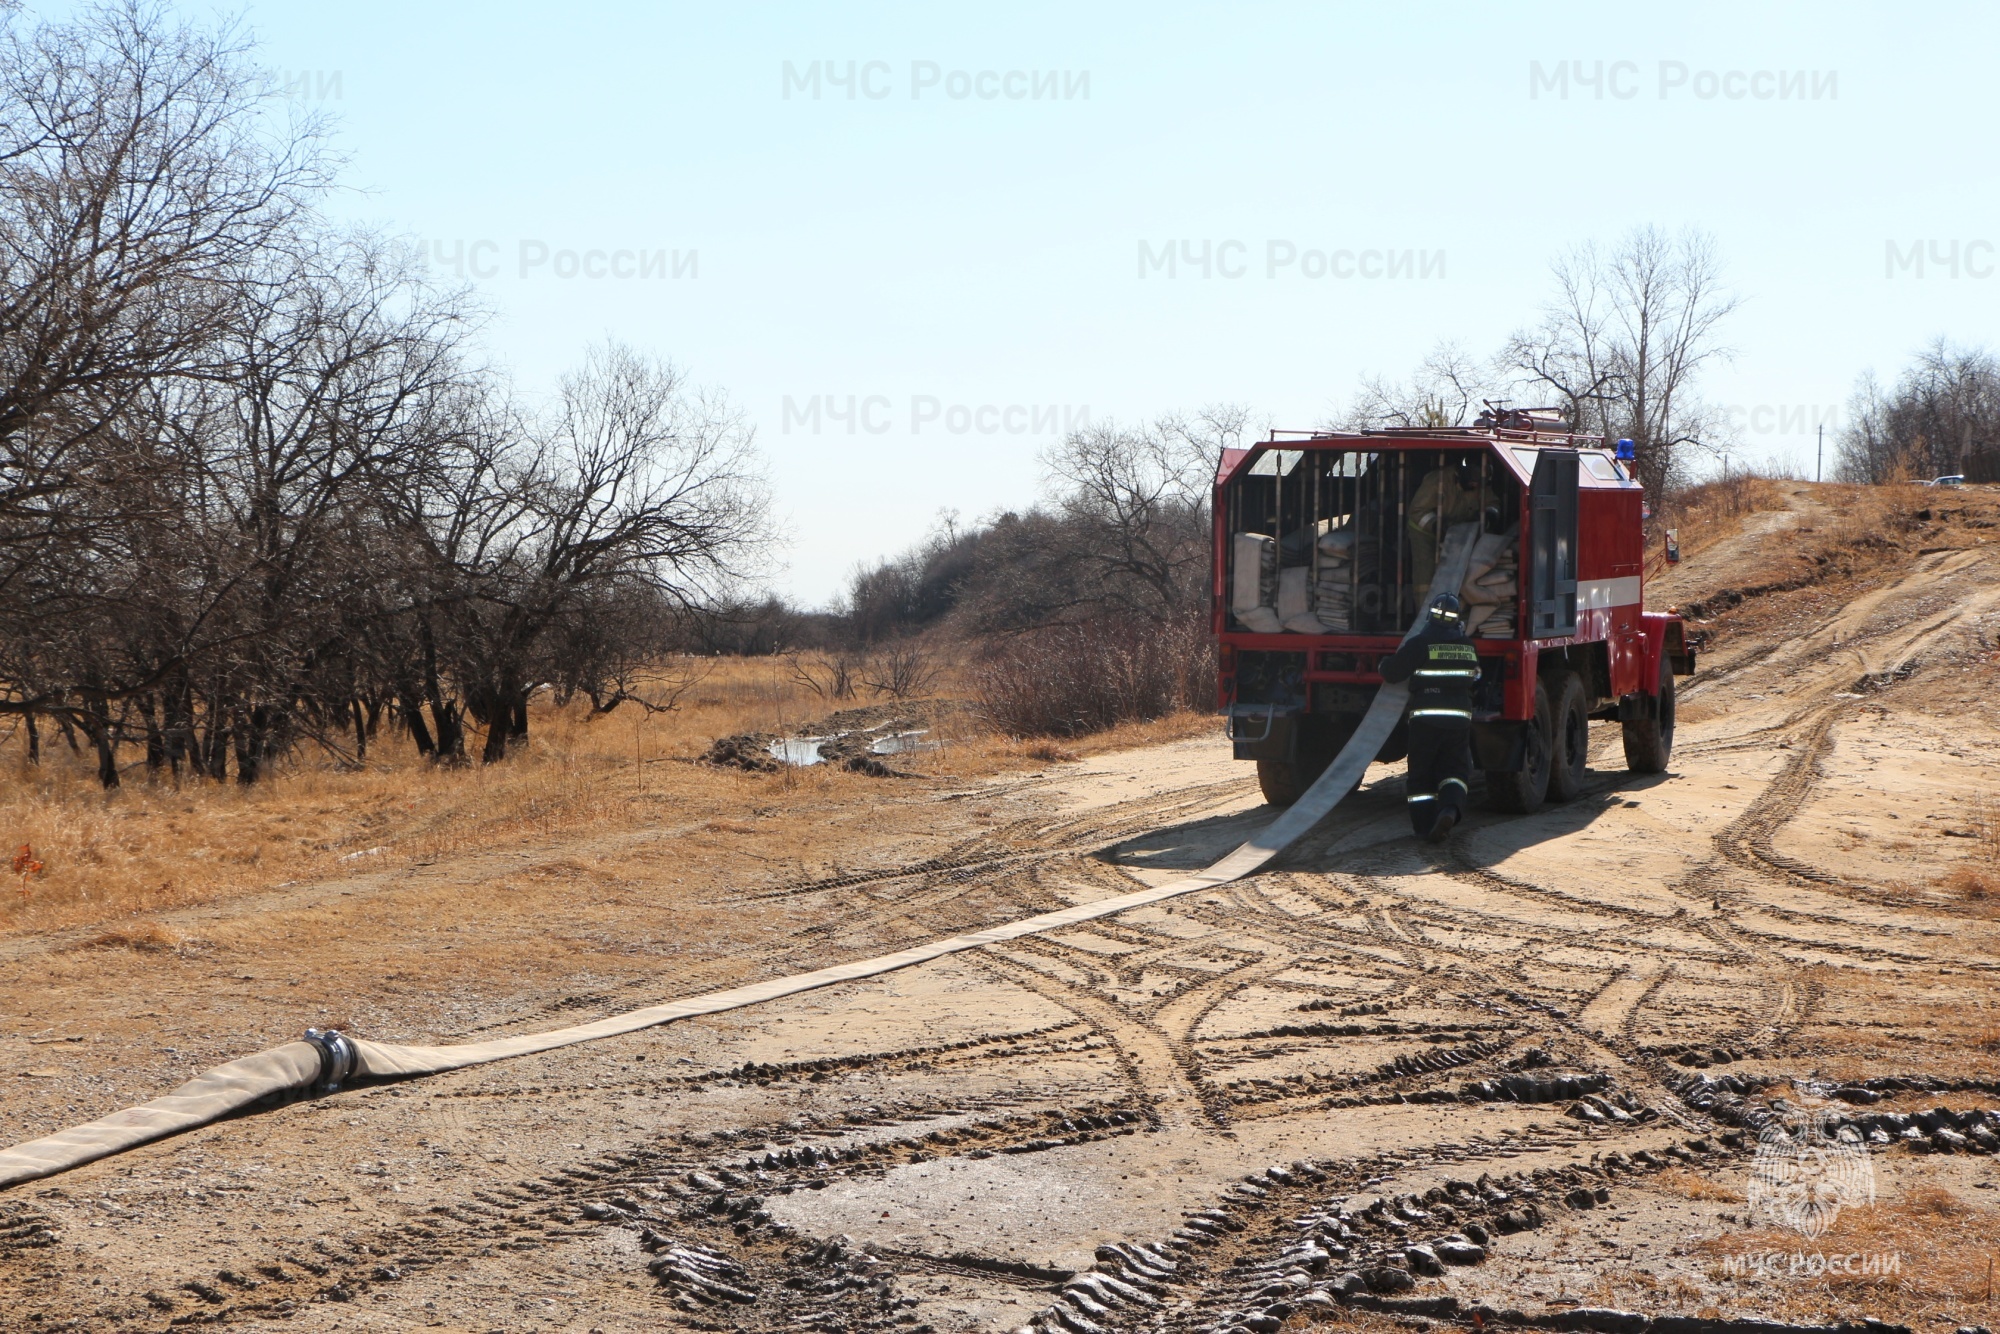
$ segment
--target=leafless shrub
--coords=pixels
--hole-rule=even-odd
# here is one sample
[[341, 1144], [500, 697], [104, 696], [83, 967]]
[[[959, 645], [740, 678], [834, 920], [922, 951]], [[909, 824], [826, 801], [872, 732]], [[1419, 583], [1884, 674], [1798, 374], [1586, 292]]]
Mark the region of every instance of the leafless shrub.
[[972, 674], [981, 709], [997, 729], [1022, 737], [1073, 737], [1103, 730], [1127, 721], [1157, 718], [1183, 708], [1206, 707], [1211, 701], [1213, 682], [1210, 648], [1204, 626], [1192, 617], [1170, 622], [1147, 622], [1132, 618], [1106, 618], [1042, 628], [1002, 640]]
[[897, 699], [904, 699], [931, 693], [943, 669], [943, 664], [924, 646], [915, 640], [905, 640], [888, 646], [876, 654], [866, 668], [867, 675], [863, 682], [878, 694]]
[[1953, 896], [1971, 903], [2000, 902], [2000, 871], [1988, 870], [1970, 866], [1961, 866], [1947, 873], [1939, 883]]
[[823, 654], [787, 654], [791, 679], [824, 700], [835, 701], [852, 699], [863, 664], [859, 658], [845, 651]]

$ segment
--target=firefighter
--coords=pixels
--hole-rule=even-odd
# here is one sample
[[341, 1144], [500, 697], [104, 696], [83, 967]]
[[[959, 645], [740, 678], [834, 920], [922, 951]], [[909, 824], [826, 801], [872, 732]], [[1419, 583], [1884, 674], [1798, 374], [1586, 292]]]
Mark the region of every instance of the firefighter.
[[1470, 773], [1471, 690], [1480, 677], [1475, 651], [1464, 633], [1461, 603], [1455, 595], [1445, 592], [1432, 600], [1426, 625], [1380, 665], [1381, 676], [1389, 684], [1409, 680], [1407, 803], [1417, 837], [1440, 841], [1466, 814]]

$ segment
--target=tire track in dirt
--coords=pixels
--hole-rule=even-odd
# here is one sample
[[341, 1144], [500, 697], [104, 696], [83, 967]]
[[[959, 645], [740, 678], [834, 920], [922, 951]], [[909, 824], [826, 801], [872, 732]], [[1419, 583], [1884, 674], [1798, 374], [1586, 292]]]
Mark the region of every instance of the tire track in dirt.
[[[1565, 1033], [1614, 1070], [1625, 1072], [1628, 1087], [1647, 1088], [1669, 1117], [1679, 1117], [1672, 1105], [1678, 1101], [1667, 1081], [1674, 1076], [1668, 1063], [1650, 1054], [1636, 1040], [1633, 1032], [1642, 1006], [1668, 979], [1664, 970], [1632, 995], [1613, 1031], [1606, 1032], [1585, 1020], [1586, 1005], [1573, 1013], [1562, 1004], [1532, 996], [1538, 989], [1526, 970], [1526, 960], [1512, 959], [1500, 964], [1484, 954], [1409, 940], [1409, 947], [1429, 955], [1444, 955], [1449, 962], [1509, 975], [1519, 990], [1503, 990], [1499, 994], [1540, 1021], [1541, 1031]], [[1560, 929], [1546, 935], [1541, 948], [1571, 946], [1602, 950], [1606, 943], [1603, 934]], [[1500, 887], [1507, 891], [1547, 892], [1546, 887], [1505, 876]], [[1372, 885], [1383, 896], [1395, 895], [1393, 888], [1377, 880]], [[1621, 942], [1640, 957], [1649, 948], [1636, 942]], [[1593, 994], [1600, 995], [1619, 980], [1616, 972]], [[1675, 920], [1650, 914], [1634, 913], [1652, 922]], [[1418, 958], [1413, 966], [1423, 969], [1433, 967], [1430, 959]], [[1425, 913], [1437, 913], [1436, 904], [1424, 903]], [[1450, 920], [1451, 914], [1444, 913], [1440, 920]]]
[[[1273, 1079], [1219, 1083], [1225, 1072], [1292, 1060], [1317, 1078], [1350, 1046], [1327, 1025], [1318, 1033], [1309, 1014], [1267, 1030], [1200, 1039], [1199, 1046], [1229, 1049], [1228, 1056], [1203, 1057], [1194, 1036], [1220, 1007], [1258, 987], [1338, 1001], [1362, 994], [1413, 1007], [1505, 1003], [1517, 1036], [1615, 1068], [1624, 1086], [1637, 1091], [1675, 1073], [1658, 1053], [1642, 1050], [1637, 1032], [1649, 1014], [1673, 1009], [1669, 984], [1686, 994], [1678, 947], [1644, 940], [1642, 928], [1687, 927], [1756, 979], [1755, 1005], [1736, 1026], [1715, 1022], [1707, 1030], [1720, 1038], [1746, 1032], [1768, 1046], [1782, 1043], [1819, 1005], [1809, 967], [1784, 957], [1784, 949], [1857, 951], [1912, 964], [1934, 961], [1907, 952], [1783, 935], [1786, 910], [1759, 904], [1780, 929], [1739, 918], [1714, 920], [1688, 908], [1663, 916], [1477, 863], [1469, 848], [1457, 863], [1448, 864], [1369, 875], [1274, 871], [1176, 908], [1152, 923], [1117, 920], [1091, 924], [1091, 933], [1129, 952], [1045, 940], [969, 958], [976, 966], [1050, 999], [1077, 1019], [1048, 1029], [991, 1036], [972, 1049], [871, 1053], [861, 1064], [824, 1069], [825, 1062], [738, 1070], [744, 1081], [783, 1087], [788, 1080], [891, 1068], [931, 1069], [942, 1086], [974, 1071], [988, 1072], [1032, 1104], [1060, 1106], [1013, 1116], [1006, 1133], [955, 1141], [925, 1138], [854, 1164], [857, 1173], [928, 1154], [1009, 1152], [1072, 1134], [1063, 1124], [1089, 1119], [1075, 1110], [1092, 1086], [1037, 1077], [1037, 1053], [1101, 1053], [1111, 1097], [1131, 1107], [1178, 1069], [1187, 1086], [1168, 1089], [1174, 1099], [1199, 1103], [1204, 1114], [1178, 1123], [1197, 1130], [1322, 1110], [1328, 1094], [1272, 1091]], [[353, 1296], [396, 1281], [369, 1277], [368, 1266], [420, 1272], [443, 1255], [468, 1255], [477, 1247], [556, 1246], [617, 1226], [694, 1238], [756, 1271], [758, 1263], [814, 1283], [833, 1282], [833, 1270], [795, 1245], [776, 1245], [738, 1201], [772, 1190], [810, 1187], [805, 1178], [821, 1168], [784, 1164], [745, 1172], [747, 1161], [685, 1144], [632, 1163], [585, 1161], [549, 1174], [562, 1183], [473, 1188], [427, 1225], [437, 1238], [386, 1232], [375, 1234], [386, 1255], [367, 1254], [361, 1276], [337, 1266], [332, 1272]], [[980, 835], [972, 842], [993, 856], [950, 864], [948, 857], [801, 891], [861, 890], [850, 902], [826, 905], [829, 917], [772, 946], [772, 951], [824, 951], [829, 938], [930, 930], [933, 922], [977, 921], [993, 907], [1126, 881], [1116, 845], [1090, 853], [1088, 841], [1122, 838], [1134, 825], [1091, 817], [1071, 821], [1034, 818]], [[1719, 836], [1710, 861], [1670, 889], [1706, 907], [1735, 871], [1793, 884], [1786, 867], [1771, 862], [1771, 840], [1809, 801], [1835, 727], [1816, 704], [1762, 733], [1781, 737], [1805, 729], [1779, 778], [1725, 831], [1740, 857], [1731, 857]], [[882, 1247], [876, 1254], [909, 1271], [1015, 1284], [1052, 1286], [1064, 1277], [1059, 1271], [1014, 1272], [987, 1258]], [[1336, 1181], [1343, 1189], [1435, 1164], [1514, 1155], [1518, 1149], [1440, 1145], [1343, 1165]], [[1458, 1068], [1399, 1069], [1376, 1085], [1349, 1084], [1374, 1102], [1444, 1091], [1447, 1080], [1497, 1065], [1500, 1052]], [[790, 1320], [820, 1330], [822, 1309], [766, 1287], [759, 1299], [755, 1323]], [[576, 1104], [629, 1088], [601, 1081], [572, 1087], [548, 1083], [508, 1092]], [[229, 1300], [193, 1311], [244, 1311], [282, 1288], [267, 1278], [257, 1294], [211, 1275], [201, 1280]], [[1439, 869], [1479, 892], [1442, 903], [1400, 887]], [[1252, 1214], [1241, 1245], [1226, 1241], [1215, 1257], [1270, 1257], [1279, 1244]], [[1395, 1056], [1442, 1049], [1415, 1028], [1367, 1038]], [[1239, 1300], [1240, 1277], [1218, 1265], [1189, 1265], [1216, 1289], [1218, 1302]], [[1829, 919], [1865, 940], [1926, 934], [1916, 927]], [[1309, 1198], [1260, 1176], [1270, 1210], [1313, 1207]], [[1601, 956], [1608, 971], [1592, 990], [1580, 990], [1579, 950]], [[1688, 755], [1756, 749], [1759, 733], [1688, 748]], [[1525, 938], [1524, 921], [1554, 908], [1564, 925]], [[1326, 985], [1277, 975], [1314, 962], [1326, 964]], [[1127, 819], [1152, 833], [1149, 800], [1121, 805]], [[873, 1307], [844, 1324], [858, 1332], [889, 1313]], [[685, 1179], [697, 1172], [727, 1188], [709, 1195]], [[1197, 1318], [1175, 1314], [1163, 1322], [1174, 1329], [1200, 1327]], [[1154, 992], [1171, 975], [1188, 984], [1164, 998]], [[1516, 915], [1479, 910], [1482, 895], [1490, 905], [1524, 906]], [[594, 993], [557, 1003], [572, 1008], [604, 1001]], [[1075, 845], [1025, 848], [1022, 841], [1043, 838]], [[1206, 940], [1176, 932], [1193, 923], [1212, 933]], [[1232, 801], [1244, 782], [1211, 785]], [[1184, 813], [1204, 809], [1199, 800], [1164, 807]], [[1577, 1132], [1565, 1126], [1549, 1143], [1574, 1142]], [[1226, 954], [1239, 960], [1225, 972], [1213, 971]], [[231, 1271], [253, 1279], [260, 1271], [246, 1264]], [[1203, 954], [1209, 967], [1196, 968], [1190, 951]], [[1468, 1035], [1473, 1023], [1441, 1025]], [[685, 1288], [673, 1288], [675, 1303], [690, 1299]], [[755, 952], [716, 965], [738, 967]], [[584, 1207], [610, 1211], [603, 1216], [577, 1214]], [[609, 1199], [621, 1190], [633, 1208]], [[1221, 1309], [1203, 1299], [1205, 1316]]]
[[1763, 983], [1766, 1013], [1733, 1031], [1731, 1040], [1756, 1050], [1768, 1047], [1795, 1030], [1806, 1016], [1809, 992], [1802, 967], [1733, 930], [1726, 922], [1711, 918], [1698, 923], [1699, 928], [1724, 948], [1757, 964]]
[[1010, 869], [1017, 863], [1075, 854], [1079, 849], [1117, 843], [1172, 823], [1175, 818], [1242, 798], [1254, 784], [1242, 779], [1192, 785], [1134, 798], [1072, 816], [1039, 816], [1014, 820], [961, 841], [942, 854], [899, 865], [801, 881], [734, 898], [730, 902], [747, 903], [796, 897], [917, 877], [948, 876], [961, 883], [975, 879], [982, 873]]
[[[661, 1233], [701, 1235], [711, 1254], [731, 1253], [770, 1269], [807, 1270], [788, 1230], [770, 1226], [760, 1193], [822, 1188], [848, 1175], [875, 1175], [902, 1163], [924, 1161], [939, 1149], [980, 1155], [1041, 1149], [1131, 1134], [1141, 1117], [1112, 1104], [1080, 1105], [990, 1116], [995, 1100], [983, 1100], [976, 1121], [963, 1118], [962, 1105], [942, 1097], [926, 1107], [905, 1107], [887, 1122], [864, 1119], [847, 1123], [863, 1132], [859, 1140], [834, 1126], [818, 1128], [803, 1145], [772, 1154], [768, 1127], [703, 1131], [601, 1153], [536, 1177], [471, 1187], [410, 1220], [366, 1225], [307, 1243], [252, 1242], [220, 1273], [193, 1274], [147, 1296], [154, 1313], [123, 1321], [126, 1329], [290, 1317], [307, 1302], [351, 1303], [450, 1265], [505, 1251], [521, 1256], [600, 1236], [604, 1226], [656, 1227]], [[827, 1294], [780, 1287], [757, 1294], [766, 1307], [798, 1309], [795, 1300]], [[869, 1135], [877, 1126], [898, 1128], [956, 1117], [959, 1124], [915, 1135]], [[922, 1270], [980, 1268], [947, 1257], [901, 1256]], [[899, 1305], [887, 1299], [872, 1307], [880, 1319], [857, 1328], [891, 1328]], [[815, 1149], [810, 1141], [838, 1138], [847, 1144]], [[676, 1303], [690, 1312], [701, 1309], [698, 1301]], [[800, 1137], [776, 1132], [787, 1145]]]
[[[1518, 990], [1503, 988], [1500, 994], [1518, 1005], [1527, 998], [1519, 993], [1536, 989], [1517, 959], [1498, 963], [1491, 955], [1478, 951], [1441, 945], [1398, 928], [1384, 906], [1377, 906], [1367, 915], [1376, 937], [1402, 952], [1415, 989], [1434, 993], [1438, 984], [1421, 982], [1421, 976], [1441, 969], [1457, 975], [1506, 974]], [[1672, 1096], [1663, 1084], [1664, 1064], [1648, 1061], [1627, 1038], [1623, 1030], [1606, 1038], [1551, 1003], [1530, 1001], [1525, 1007], [1531, 1025], [1546, 1033], [1562, 1032], [1578, 1039], [1614, 1066], [1640, 1075], [1640, 1085], [1658, 1085], [1662, 1096]], [[1412, 905], [1381, 879], [1355, 874], [1352, 878], [1368, 889], [1370, 898], [1396, 898], [1407, 911]], [[1596, 938], [1578, 932], [1554, 932], [1556, 943], [1596, 944]], [[1453, 922], [1452, 914], [1439, 912], [1435, 904], [1424, 902], [1420, 919]], [[1515, 880], [1506, 887], [1542, 888]], [[1302, 927], [1296, 924], [1291, 929], [1296, 934]]]
[[1132, 1015], [1114, 1001], [1055, 976], [1020, 957], [1021, 951], [986, 949], [971, 956], [980, 968], [1042, 996], [1090, 1025], [1113, 1043], [1131, 1090], [1151, 1125], [1158, 1129], [1184, 1129], [1204, 1121], [1220, 1129], [1203, 1097], [1195, 1076], [1184, 1066], [1182, 1053], [1164, 1030], [1149, 1020]]
[[[1138, 833], [1155, 831], [1175, 815], [1202, 811], [1242, 796], [1249, 784], [1238, 779], [1155, 793], [1052, 822], [1046, 816], [1018, 820], [959, 844], [945, 855], [880, 870], [826, 878], [732, 900], [750, 902], [866, 888], [911, 879], [925, 880], [910, 896], [883, 900], [864, 897], [775, 941], [725, 956], [679, 967], [668, 992], [649, 976], [610, 986], [591, 998], [606, 1015], [626, 1008], [622, 997], [639, 996], [660, 1002], [710, 989], [718, 980], [745, 981], [825, 965], [831, 941], [859, 937], [850, 957], [863, 958], [878, 953], [883, 938], [869, 934], [906, 919], [913, 934], [955, 934], [1062, 906], [1064, 901], [1044, 886], [1051, 864], [1090, 879], [1102, 868], [1119, 893], [1135, 886], [1100, 854]], [[469, 1033], [501, 1033], [584, 1008], [569, 998], [505, 1020], [464, 1030]], [[1025, 840], [1054, 845], [1020, 847]]]
[[1672, 964], [1662, 960], [1641, 958], [1630, 963], [1613, 973], [1599, 989], [1578, 1011], [1578, 1022], [1604, 1036], [1621, 1038], [1634, 1046], [1632, 1031], [1638, 1011], [1648, 997], [1664, 985], [1673, 972]]
[[1556, 889], [1498, 871], [1475, 860], [1467, 843], [1478, 827], [1474, 826], [1454, 833], [1445, 844], [1445, 863], [1437, 868], [1455, 879], [1491, 890], [1495, 889], [1521, 897], [1559, 905], [1569, 911], [1623, 918], [1629, 921], [1657, 922], [1665, 919], [1660, 914]]

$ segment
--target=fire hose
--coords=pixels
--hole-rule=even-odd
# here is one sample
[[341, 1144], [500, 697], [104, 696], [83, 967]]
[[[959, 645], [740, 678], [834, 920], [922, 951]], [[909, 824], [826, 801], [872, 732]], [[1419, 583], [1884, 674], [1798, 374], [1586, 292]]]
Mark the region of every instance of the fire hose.
[[[468, 1044], [423, 1046], [377, 1043], [331, 1030], [308, 1029], [304, 1038], [215, 1067], [146, 1103], [0, 1151], [0, 1189], [45, 1177], [210, 1123], [263, 1100], [331, 1094], [356, 1081], [436, 1074], [639, 1031], [683, 1019], [724, 1012], [842, 983], [863, 980], [951, 955], [1103, 918], [1235, 881], [1256, 872], [1319, 822], [1354, 788], [1405, 712], [1407, 684], [1381, 685], [1357, 729], [1332, 763], [1293, 805], [1219, 861], [1192, 875], [1128, 893], [926, 943], [889, 954], [677, 1000], [557, 1030]], [[1464, 523], [1449, 533], [1430, 594], [1456, 590], [1463, 580], [1477, 525]], [[1415, 635], [1427, 621], [1427, 603], [1405, 638]]]

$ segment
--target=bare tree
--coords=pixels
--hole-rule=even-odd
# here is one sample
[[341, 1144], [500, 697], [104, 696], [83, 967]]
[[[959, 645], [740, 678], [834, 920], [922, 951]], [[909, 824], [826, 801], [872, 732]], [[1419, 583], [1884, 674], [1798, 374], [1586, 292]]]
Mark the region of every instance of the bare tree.
[[942, 673], [944, 664], [922, 642], [913, 639], [890, 643], [876, 654], [866, 667], [863, 683], [879, 694], [901, 700], [928, 693], [933, 689]]
[[582, 369], [564, 378], [556, 402], [505, 471], [511, 510], [499, 532], [494, 567], [479, 580], [459, 665], [471, 713], [487, 727], [484, 759], [503, 759], [509, 739], [526, 736], [528, 698], [552, 673], [537, 655], [552, 630], [582, 602], [612, 584], [641, 583], [668, 604], [692, 609], [712, 597], [763, 555], [768, 539], [766, 490], [752, 450], [752, 434], [720, 392], [695, 390], [673, 365], [613, 344], [591, 350]]
[[1609, 253], [1588, 243], [1569, 252], [1552, 265], [1558, 289], [1539, 326], [1513, 334], [1500, 357], [1526, 393], [1555, 396], [1574, 428], [1634, 440], [1640, 478], [1651, 488], [1664, 489], [1680, 477], [1690, 448], [1722, 454], [1730, 444], [1723, 419], [1698, 397], [1697, 381], [1706, 364], [1732, 355], [1719, 338], [1719, 327], [1740, 303], [1725, 287], [1714, 239], [1692, 230], [1673, 237], [1650, 225], [1634, 231]]
[[2000, 362], [1984, 348], [1958, 346], [1940, 337], [1920, 352], [1889, 394], [1884, 394], [1871, 373], [1864, 376], [1850, 402], [1847, 422], [1839, 439], [1838, 474], [1847, 480], [1879, 483], [1960, 472], [1979, 480], [2000, 480]]
[[1246, 409], [1225, 405], [1166, 415], [1141, 428], [1106, 422], [1074, 433], [1044, 454], [1044, 502], [1025, 511], [1000, 513], [979, 524], [963, 525], [949, 512], [926, 538], [901, 555], [857, 573], [844, 605], [826, 616], [831, 640], [864, 645], [907, 637], [943, 621], [974, 633], [1014, 631], [1049, 624], [1112, 616], [1153, 621], [1191, 614], [1204, 606], [1208, 553], [1207, 508], [1215, 470], [1225, 449], [1245, 447], [1250, 425]]
[[857, 570], [851, 580], [842, 612], [853, 639], [863, 644], [891, 640], [941, 618], [952, 609], [975, 570], [984, 530], [961, 526], [956, 511], [943, 510], [929, 533], [909, 550], [875, 565]]
[[147, 767], [254, 783], [275, 758], [303, 742], [359, 764], [384, 717], [400, 716], [420, 750], [448, 763], [466, 758], [465, 716], [484, 722], [489, 760], [525, 733], [527, 700], [543, 686], [606, 710], [627, 699], [664, 707], [635, 685], [697, 607], [732, 595], [763, 542], [763, 495], [747, 431], [721, 396], [696, 392], [673, 367], [614, 346], [594, 353], [544, 413], [521, 414], [468, 353], [476, 318], [465, 294], [434, 288], [405, 248], [331, 228], [314, 208], [327, 169], [313, 121], [280, 123], [267, 114], [268, 85], [231, 29], [188, 28], [137, 2], [85, 10], [72, 19], [27, 26], [0, 0], [0, 711], [22, 715], [37, 756], [37, 717], [93, 747], [104, 786], [119, 784], [119, 747], [142, 738]]
[[1125, 429], [1110, 421], [1075, 432], [1043, 456], [1054, 512], [1067, 520], [1073, 541], [1072, 557], [1085, 577], [1081, 592], [1092, 604], [1164, 619], [1180, 614], [1201, 602], [1209, 557], [1206, 518], [1209, 493], [1221, 449], [1240, 444], [1249, 413], [1240, 407], [1224, 406], [1160, 420], [1148, 428]]
[[1478, 361], [1457, 342], [1440, 341], [1408, 381], [1396, 381], [1377, 375], [1366, 378], [1353, 402], [1323, 425], [1323, 429], [1356, 430], [1389, 427], [1453, 427], [1469, 424], [1482, 400], [1498, 393], [1491, 364]]
[[24, 30], [0, 14], [0, 228], [0, 516], [35, 518], [88, 461], [79, 457], [132, 396], [154, 376], [197, 368], [215, 332], [231, 317], [245, 266], [283, 244], [328, 176], [316, 121], [297, 121], [274, 133], [266, 112], [267, 78], [247, 62], [245, 44], [227, 26], [212, 33], [176, 24], [150, 6], [129, 3], [85, 9], [73, 19]]
[[848, 651], [836, 649], [828, 652], [811, 654], [796, 652], [787, 655], [787, 662], [792, 680], [822, 699], [837, 701], [854, 698], [856, 684], [865, 668], [861, 660]]
[[1849, 482], [1878, 483], [1889, 481], [1898, 471], [1908, 475], [1889, 421], [1888, 397], [1871, 369], [1861, 376], [1849, 398], [1843, 421], [1836, 438], [1836, 478]]

